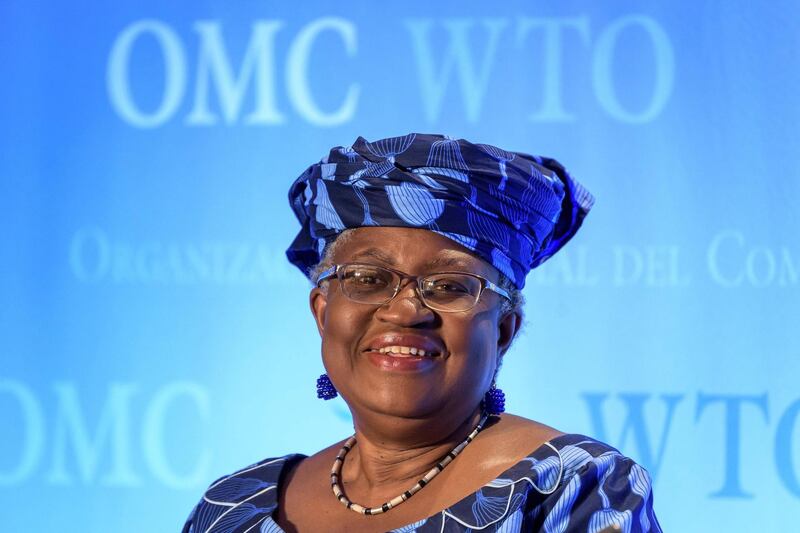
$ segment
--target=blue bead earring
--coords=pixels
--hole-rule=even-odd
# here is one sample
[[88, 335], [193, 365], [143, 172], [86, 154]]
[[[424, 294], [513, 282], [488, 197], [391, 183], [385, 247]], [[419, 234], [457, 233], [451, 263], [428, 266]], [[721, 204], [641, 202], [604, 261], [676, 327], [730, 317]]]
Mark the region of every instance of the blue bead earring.
[[502, 389], [496, 387], [496, 384], [493, 382], [491, 387], [485, 394], [483, 401], [483, 407], [485, 412], [491, 415], [499, 415], [505, 411], [505, 395]]
[[330, 379], [326, 373], [323, 373], [317, 380], [317, 397], [321, 399], [330, 400], [337, 397], [338, 394], [333, 384]]

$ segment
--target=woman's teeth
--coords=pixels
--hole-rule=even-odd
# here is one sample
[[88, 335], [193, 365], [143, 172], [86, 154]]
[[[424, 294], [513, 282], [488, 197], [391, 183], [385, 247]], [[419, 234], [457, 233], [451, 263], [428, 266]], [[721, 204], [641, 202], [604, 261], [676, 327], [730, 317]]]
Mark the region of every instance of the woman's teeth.
[[380, 353], [398, 357], [411, 356], [433, 356], [434, 352], [428, 352], [425, 350], [413, 347], [401, 346], [386, 346], [388, 347], [383, 347], [378, 350]]

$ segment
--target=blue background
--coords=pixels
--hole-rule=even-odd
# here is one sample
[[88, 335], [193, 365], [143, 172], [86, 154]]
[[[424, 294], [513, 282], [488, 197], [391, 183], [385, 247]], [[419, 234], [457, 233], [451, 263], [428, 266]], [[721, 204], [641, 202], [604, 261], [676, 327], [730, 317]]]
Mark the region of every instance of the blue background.
[[654, 476], [656, 512], [666, 531], [789, 531], [800, 509], [799, 219], [800, 9], [795, 2], [508, 2], [492, 7], [481, 3], [261, 2], [11, 2], [0, 3], [0, 355], [0, 486], [3, 531], [176, 531], [212, 479], [264, 457], [317, 450], [350, 434], [349, 415], [340, 400], [324, 404], [315, 398], [314, 380], [322, 371], [317, 337], [307, 305], [308, 282], [282, 256], [298, 228], [285, 199], [291, 181], [332, 146], [418, 131], [444, 133], [513, 150], [557, 157], [598, 199], [582, 230], [564, 251], [528, 277], [526, 330], [508, 355], [499, 379], [511, 412], [606, 440], [644, 464]]

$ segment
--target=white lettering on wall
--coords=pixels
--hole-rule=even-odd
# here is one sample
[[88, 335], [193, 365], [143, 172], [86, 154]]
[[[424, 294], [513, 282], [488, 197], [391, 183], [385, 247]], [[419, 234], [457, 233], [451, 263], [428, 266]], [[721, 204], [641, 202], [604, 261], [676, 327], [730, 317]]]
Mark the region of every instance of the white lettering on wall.
[[[602, 31], [594, 49], [593, 74], [595, 93], [604, 110], [620, 122], [637, 123], [646, 123], [658, 116], [669, 99], [674, 83], [674, 57], [668, 36], [661, 26], [652, 18], [641, 15], [630, 15], [618, 19]], [[642, 28], [650, 39], [653, 48], [655, 75], [655, 81], [649, 103], [641, 112], [635, 112], [625, 109], [614, 86], [612, 71], [616, 43], [622, 31], [634, 27]]]
[[55, 383], [54, 388], [58, 400], [52, 446], [53, 454], [53, 462], [48, 478], [50, 484], [67, 485], [74, 483], [68, 465], [68, 457], [74, 458], [80, 480], [84, 483], [92, 483], [95, 479], [98, 465], [102, 453], [107, 450], [111, 457], [111, 468], [102, 481], [105, 485], [134, 486], [141, 482], [135, 474], [131, 462], [131, 428], [130, 405], [135, 389], [131, 384], [111, 383], [107, 400], [94, 432], [89, 429], [84, 413], [84, 407], [79, 400], [78, 390], [75, 383]]
[[164, 435], [165, 422], [170, 405], [177, 400], [184, 398], [190, 400], [196, 408], [200, 419], [206, 422], [210, 417], [210, 403], [208, 395], [205, 389], [196, 384], [185, 382], [175, 382], [167, 385], [160, 389], [150, 402], [144, 416], [142, 439], [142, 446], [145, 458], [151, 472], [166, 486], [177, 489], [194, 487], [203, 482], [209, 468], [211, 459], [210, 450], [206, 447], [202, 448], [192, 470], [182, 475], [174, 471], [171, 465], [165, 449], [166, 439]]
[[446, 89], [455, 70], [465, 107], [467, 119], [472, 123], [478, 120], [485, 94], [489, 84], [491, 71], [494, 64], [501, 32], [507, 25], [508, 21], [500, 19], [483, 19], [482, 24], [488, 37], [481, 59], [477, 65], [469, 46], [468, 34], [475, 24], [475, 20], [463, 19], [450, 19], [442, 22], [449, 36], [449, 45], [439, 66], [434, 64], [434, 47], [430, 42], [430, 31], [434, 24], [431, 19], [406, 21], [406, 25], [411, 34], [413, 49], [418, 66], [418, 77], [422, 92], [422, 101], [426, 117], [431, 122], [435, 121], [441, 109]]
[[562, 100], [562, 57], [563, 53], [562, 38], [567, 30], [575, 30], [582, 44], [589, 44], [590, 35], [588, 18], [584, 16], [572, 18], [524, 18], [520, 20], [517, 29], [517, 39], [518, 45], [523, 45], [530, 31], [536, 29], [542, 29], [541, 77], [543, 85], [543, 98], [540, 108], [529, 115], [529, 120], [536, 122], [568, 122], [576, 120], [576, 116], [567, 112], [564, 108]]
[[[536, 70], [535, 83], [541, 83], [541, 100], [527, 118], [532, 122], [569, 122], [579, 119], [565, 99], [564, 87], [573, 82], [567, 76], [580, 67], [593, 82], [580, 90], [592, 92], [601, 109], [615, 121], [640, 125], [656, 118], [671, 98], [675, 73], [674, 51], [666, 30], [652, 17], [637, 14], [621, 16], [595, 31], [598, 36], [593, 44], [591, 20], [586, 16], [558, 17], [408, 19], [403, 24], [409, 39], [392, 41], [393, 54], [410, 53], [417, 66], [416, 75], [421, 98], [407, 105], [421, 107], [421, 112], [429, 122], [436, 122], [444, 110], [457, 110], [468, 122], [477, 123], [487, 111], [487, 103], [503, 102], [488, 95], [505, 93], [506, 84], [515, 78], [515, 66]], [[279, 20], [254, 20], [244, 52], [240, 58], [229, 55], [221, 22], [213, 19], [194, 23], [197, 46], [186, 45], [179, 34], [164, 22], [148, 19], [135, 22], [121, 32], [112, 45], [107, 68], [107, 86], [113, 110], [130, 125], [142, 128], [159, 127], [175, 116], [190, 86], [192, 107], [183, 121], [188, 126], [212, 126], [220, 123], [269, 126], [286, 124], [292, 115], [279, 108], [281, 80], [285, 82], [286, 98], [299, 118], [314, 126], [325, 127], [345, 124], [356, 118], [362, 85], [358, 81], [330, 83], [325, 76], [310, 72], [311, 59], [316, 53], [323, 62], [360, 59], [368, 67], [359, 72], [392, 72], [392, 61], [378, 61], [373, 57], [358, 57], [358, 28], [353, 21], [338, 17], [323, 17], [310, 21], [288, 40], [288, 47], [279, 50], [277, 36], [285, 24]], [[621, 36], [632, 31], [644, 32], [652, 46], [640, 54], [653, 73], [654, 85], [643, 109], [632, 109], [613, 73]], [[144, 38], [155, 39], [164, 62], [164, 80], [132, 78], [140, 72], [131, 62], [138, 42]], [[156, 110], [144, 110], [137, 104], [133, 88], [150, 82], [164, 88]], [[315, 95], [333, 92], [339, 103], [332, 109], [322, 109]], [[318, 46], [319, 37], [329, 32], [337, 37], [343, 47]], [[586, 59], [566, 68], [565, 59], [567, 53]], [[197, 61], [187, 61], [186, 50], [197, 49]], [[276, 69], [281, 55], [285, 54], [285, 70], [280, 74]], [[245, 109], [248, 93], [253, 95], [253, 109]], [[189, 75], [194, 75], [194, 83], [186, 84]], [[189, 73], [189, 64], [195, 65], [195, 71]], [[387, 27], [385, 34], [398, 28]]]
[[[107, 69], [107, 87], [112, 105], [122, 118], [131, 125], [143, 128], [149, 128], [161, 125], [171, 118], [180, 105], [186, 86], [186, 60], [180, 38], [168, 25], [156, 20], [142, 20], [131, 25], [121, 33], [112, 46]], [[141, 110], [137, 107], [130, 90], [129, 67], [131, 52], [136, 40], [145, 35], [149, 35], [155, 38], [162, 52], [165, 73], [164, 90], [160, 104], [155, 111], [148, 113]]]
[[[23, 428], [18, 442], [21, 449], [18, 462], [9, 471], [0, 471], [0, 486], [14, 485], [22, 482], [31, 475], [39, 462], [44, 450], [45, 434], [45, 421], [42, 409], [34, 394], [28, 386], [18, 382], [4, 379], [0, 381], [0, 400], [4, 396], [11, 396], [19, 406], [23, 421]], [[15, 433], [12, 429], [4, 434], [6, 439], [10, 437], [13, 443]]]
[[[195, 413], [191, 421], [207, 427], [211, 417], [211, 402], [207, 389], [198, 384], [182, 381], [166, 383], [155, 391], [151, 398], [137, 395], [139, 388], [135, 383], [110, 382], [105, 397], [101, 402], [91, 401], [78, 382], [57, 382], [52, 384], [52, 407], [44, 408], [47, 397], [36, 396], [44, 391], [15, 380], [3, 379], [0, 383], [0, 402], [9, 403], [22, 417], [21, 432], [13, 427], [4, 436], [9, 450], [20, 450], [10, 464], [5, 460], [0, 473], [0, 486], [21, 485], [41, 471], [46, 483], [59, 486], [96, 485], [123, 487], [141, 486], [147, 473], [141, 466], [146, 466], [153, 478], [169, 488], [187, 488], [199, 486], [206, 482], [211, 458], [210, 447], [196, 439], [177, 444], [170, 441], [165, 429], [172, 420], [167, 419], [171, 412]], [[174, 465], [177, 461], [166, 452], [179, 449], [197, 458], [187, 472], [178, 472]], [[145, 409], [140, 426], [133, 415], [138, 407]], [[175, 411], [179, 402], [190, 404], [191, 410]], [[143, 461], [133, 460], [140, 444]]]
[[277, 109], [274, 84], [275, 74], [275, 35], [283, 24], [278, 21], [256, 21], [253, 26], [248, 47], [239, 72], [235, 75], [223, 42], [221, 24], [217, 21], [200, 21], [195, 24], [194, 28], [200, 39], [194, 103], [194, 107], [186, 119], [188, 125], [212, 125], [217, 123], [218, 117], [210, 109], [209, 97], [211, 85], [216, 89], [223, 117], [226, 123], [231, 124], [238, 120], [243, 99], [250, 82], [254, 80], [255, 109], [244, 118], [244, 123], [265, 125], [282, 123], [285, 119]]
[[[290, 99], [298, 113], [310, 123], [317, 126], [333, 126], [349, 122], [355, 116], [360, 88], [355, 82], [348, 87], [343, 101], [339, 108], [334, 111], [326, 113], [319, 108], [313, 98], [308, 73], [308, 62], [316, 38], [324, 31], [332, 31], [340, 35], [348, 57], [354, 57], [357, 49], [356, 42], [356, 28], [351, 22], [340, 18], [330, 17], [316, 20], [302, 29], [292, 44], [289, 51], [286, 72], [287, 91]], [[333, 87], [320, 87], [319, 90], [330, 91]]]
[[174, 284], [181, 285], [201, 283], [243, 285], [299, 281], [303, 278], [286, 259], [284, 249], [259, 243], [202, 241], [184, 243], [140, 242], [128, 242], [112, 238], [103, 230], [96, 228], [86, 228], [75, 231], [69, 247], [69, 268], [77, 280], [86, 283], [109, 282], [123, 284]]
[[707, 250], [706, 258], [708, 270], [713, 281], [724, 287], [739, 287], [745, 285], [758, 288], [776, 286], [781, 287], [798, 286], [798, 272], [800, 264], [800, 257], [786, 246], [769, 246], [761, 244], [755, 245], [749, 244], [741, 231], [727, 230], [715, 235]]

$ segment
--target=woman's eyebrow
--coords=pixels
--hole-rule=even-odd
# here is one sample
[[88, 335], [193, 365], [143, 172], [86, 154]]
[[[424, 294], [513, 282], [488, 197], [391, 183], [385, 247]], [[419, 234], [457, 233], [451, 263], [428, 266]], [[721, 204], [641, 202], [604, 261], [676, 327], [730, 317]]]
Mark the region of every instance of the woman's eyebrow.
[[384, 263], [392, 265], [396, 264], [393, 258], [380, 249], [379, 248], [372, 247], [360, 251], [351, 256], [351, 260], [363, 258], [371, 258], [376, 259]]
[[[449, 256], [445, 255], [433, 259], [426, 263], [427, 268], [459, 268], [467, 270], [472, 270], [474, 266], [467, 260], [458, 256]], [[350, 257], [350, 261], [368, 258], [375, 259], [385, 264], [394, 266], [397, 264], [394, 258], [381, 249], [376, 247], [372, 247], [357, 252]]]
[[445, 256], [436, 258], [428, 262], [428, 267], [455, 267], [467, 269], [471, 269], [470, 263], [459, 257], [449, 257]]

